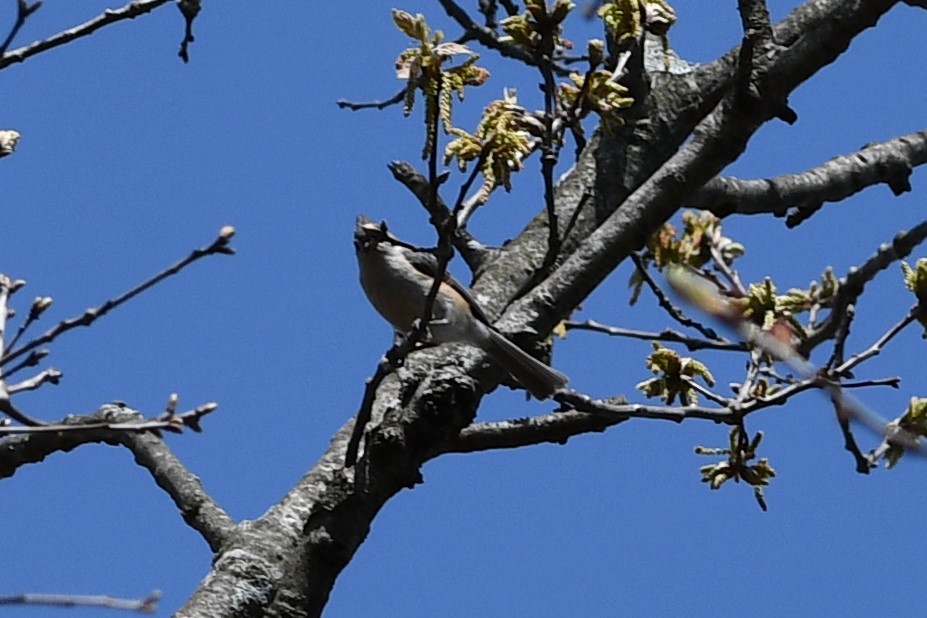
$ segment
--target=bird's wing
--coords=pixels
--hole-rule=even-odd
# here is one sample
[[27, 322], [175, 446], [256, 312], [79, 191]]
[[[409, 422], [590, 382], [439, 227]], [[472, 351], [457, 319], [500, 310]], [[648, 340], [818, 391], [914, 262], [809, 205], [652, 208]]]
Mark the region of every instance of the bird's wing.
[[[438, 260], [433, 254], [423, 251], [415, 251], [403, 248], [403, 252], [406, 258], [416, 270], [432, 278], [436, 276], [438, 269]], [[479, 320], [487, 325], [491, 325], [490, 321], [477, 302], [473, 297], [469, 289], [448, 273], [444, 273], [443, 281], [449, 285], [459, 293], [466, 301], [470, 307], [472, 314]]]

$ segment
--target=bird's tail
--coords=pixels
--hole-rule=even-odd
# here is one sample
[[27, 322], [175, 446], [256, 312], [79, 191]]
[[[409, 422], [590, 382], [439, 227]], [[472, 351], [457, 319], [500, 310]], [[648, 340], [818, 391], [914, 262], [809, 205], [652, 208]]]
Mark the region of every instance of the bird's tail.
[[520, 383], [525, 389], [538, 399], [545, 399], [558, 389], [563, 388], [568, 382], [567, 376], [560, 372], [542, 363], [525, 352], [498, 332], [491, 329], [486, 352]]

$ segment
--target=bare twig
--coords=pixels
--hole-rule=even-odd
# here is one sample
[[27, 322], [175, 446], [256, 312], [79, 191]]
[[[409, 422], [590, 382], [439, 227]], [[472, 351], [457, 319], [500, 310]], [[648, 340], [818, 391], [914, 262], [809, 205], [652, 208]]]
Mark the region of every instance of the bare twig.
[[47, 424], [42, 424], [38, 426], [12, 426], [0, 427], [0, 436], [25, 434], [56, 433], [95, 432], [102, 430], [117, 432], [138, 433], [166, 431], [179, 434], [185, 426], [197, 432], [203, 431], [200, 424], [202, 418], [217, 409], [218, 404], [211, 402], [202, 405], [188, 412], [180, 414], [165, 414], [149, 419], [144, 419], [116, 422], [105, 421], [93, 422], [78, 422]]
[[[456, 218], [449, 212], [442, 220], [432, 216], [432, 222], [438, 234], [438, 241], [435, 255], [437, 262], [433, 281], [425, 302], [422, 314], [408, 334], [404, 333], [401, 341], [392, 347], [388, 353], [382, 357], [374, 375], [366, 381], [364, 394], [345, 453], [345, 467], [353, 466], [356, 462], [359, 449], [366, 425], [370, 418], [377, 388], [385, 377], [401, 364], [406, 355], [426, 338], [428, 324], [431, 320], [434, 304], [441, 284], [445, 277], [447, 265], [453, 254], [452, 240], [456, 226]], [[427, 208], [429, 212], [438, 212], [439, 204], [444, 205], [438, 193], [440, 181], [438, 174], [438, 145], [439, 107], [436, 99], [428, 108], [433, 113], [426, 124], [429, 133], [427, 139], [428, 149], [426, 153], [428, 161]], [[442, 88], [439, 82], [438, 92]], [[437, 98], [437, 94], [429, 95]]]
[[7, 386], [7, 393], [10, 395], [20, 392], [37, 389], [46, 383], [57, 384], [63, 374], [55, 368], [50, 368], [41, 372], [32, 378], [20, 382], [13, 385]]
[[189, 62], [188, 46], [196, 40], [192, 31], [194, 21], [201, 9], [201, 0], [178, 0], [178, 7], [182, 14], [185, 20], [185, 30], [178, 54], [185, 64]]
[[17, 5], [17, 16], [5, 40], [0, 45], [0, 59], [5, 54], [16, 35], [25, 23], [26, 19], [33, 13], [40, 8], [42, 4], [41, 0], [37, 0], [30, 5], [27, 0], [18, 0]]
[[382, 110], [393, 105], [403, 102], [406, 96], [407, 88], [405, 87], [388, 99], [380, 101], [362, 102], [354, 102], [343, 99], [339, 99], [336, 103], [339, 108], [353, 111], [357, 111], [367, 109], [373, 109]]
[[19, 605], [31, 605], [61, 607], [92, 607], [133, 611], [141, 613], [155, 613], [162, 592], [155, 590], [144, 599], [125, 599], [102, 595], [69, 595], [24, 593], [24, 594], [0, 596], [0, 606]]
[[121, 295], [105, 302], [100, 306], [86, 310], [82, 315], [64, 320], [28, 343], [12, 351], [5, 353], [0, 358], [1, 366], [41, 346], [51, 342], [64, 333], [81, 326], [88, 326], [111, 311], [162, 281], [176, 274], [186, 267], [202, 258], [216, 254], [233, 255], [235, 250], [229, 244], [235, 232], [234, 227], [226, 226], [221, 229], [217, 238], [208, 246], [193, 250], [188, 256], [144, 282]]
[[[436, 225], [446, 220], [450, 216], [451, 210], [438, 194], [436, 203], [432, 203], [430, 185], [427, 178], [406, 161], [393, 161], [387, 167], [396, 179], [412, 192], [429, 214], [431, 223]], [[455, 230], [452, 240], [455, 248], [461, 255], [471, 270], [476, 270], [485, 255], [485, 247], [473, 238], [469, 231], [459, 226]]]
[[0, 452], [0, 479], [12, 476], [21, 466], [40, 462], [53, 453], [70, 451], [84, 444], [99, 443], [124, 446], [132, 451], [138, 464], [147, 469], [155, 481], [174, 501], [187, 524], [200, 533], [215, 552], [219, 549], [236, 523], [204, 492], [200, 481], [171, 452], [167, 445], [157, 434], [164, 430], [176, 432], [185, 427], [198, 431], [201, 418], [216, 409], [216, 404], [205, 404], [191, 411], [178, 414], [169, 412], [147, 419], [137, 412], [117, 403], [104, 405], [94, 414], [67, 417], [61, 421], [41, 428], [25, 428], [19, 427], [1, 428], [3, 437]]
[[885, 345], [905, 328], [916, 320], [923, 313], [923, 309], [918, 305], [914, 305], [909, 311], [904, 318], [894, 325], [868, 348], [852, 356], [833, 370], [835, 374], [840, 375], [851, 370], [862, 362], [880, 354]]
[[733, 401], [729, 398], [723, 397], [711, 391], [707, 388], [697, 382], [689, 376], [681, 375], [680, 378], [689, 388], [701, 394], [709, 400], [724, 407], [729, 407]]
[[601, 400], [596, 400], [575, 391], [559, 391], [553, 395], [553, 399], [568, 409], [572, 409], [595, 414], [600, 414], [621, 419], [640, 418], [646, 418], [672, 421], [677, 423], [689, 418], [695, 418], [730, 424], [739, 422], [737, 416], [728, 408], [712, 408], [700, 406], [650, 406], [630, 403], [614, 404]]
[[873, 279], [881, 271], [886, 269], [896, 261], [904, 259], [910, 252], [927, 238], [927, 220], [908, 231], [899, 232], [890, 243], [882, 244], [878, 250], [859, 267], [851, 268], [845, 277], [841, 278], [836, 296], [834, 297], [830, 313], [820, 326], [809, 332], [806, 340], [802, 342], [798, 351], [800, 355], [807, 356], [817, 345], [834, 336], [837, 331], [847, 307], [855, 302], [862, 293], [867, 283]]
[[149, 12], [172, 0], [134, 0], [118, 9], [107, 9], [100, 15], [84, 23], [54, 35], [46, 39], [32, 43], [5, 53], [0, 58], [0, 69], [15, 63], [21, 62], [40, 53], [65, 44], [82, 37], [87, 36], [108, 25], [136, 17]]
[[682, 325], [688, 327], [696, 329], [706, 337], [718, 341], [726, 341], [712, 329], [684, 315], [678, 307], [674, 306], [667, 296], [650, 275], [643, 261], [636, 253], [631, 253], [630, 256], [646, 284], [656, 297], [659, 305], [668, 313], [670, 317]]
[[7, 379], [12, 375], [25, 368], [37, 366], [43, 359], [49, 355], [49, 350], [45, 349], [33, 350], [26, 359], [15, 365], [3, 371], [3, 375]]
[[651, 341], [663, 341], [683, 344], [689, 351], [696, 351], [704, 349], [709, 349], [729, 351], [747, 351], [748, 347], [743, 342], [731, 342], [724, 339], [712, 340], [690, 337], [674, 330], [668, 329], [658, 332], [646, 332], [605, 325], [593, 320], [582, 322], [567, 321], [563, 323], [567, 330], [585, 330], [607, 334], [613, 336], [630, 338]]

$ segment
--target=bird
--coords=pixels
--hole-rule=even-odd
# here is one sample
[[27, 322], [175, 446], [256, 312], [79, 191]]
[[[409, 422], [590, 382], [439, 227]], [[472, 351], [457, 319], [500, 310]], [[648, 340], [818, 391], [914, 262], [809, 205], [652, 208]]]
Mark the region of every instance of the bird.
[[[384, 223], [376, 223], [360, 214], [355, 223], [354, 242], [358, 262], [360, 283], [368, 299], [379, 314], [399, 332], [405, 333], [411, 330], [415, 321], [423, 318], [426, 300], [437, 273], [437, 259], [431, 253], [413, 250], [390, 233]], [[467, 288], [446, 273], [440, 285], [427, 326], [432, 342], [437, 344], [456, 342], [475, 346], [484, 352], [533, 396], [543, 401], [568, 383], [567, 376], [534, 358], [510, 341], [492, 325]]]

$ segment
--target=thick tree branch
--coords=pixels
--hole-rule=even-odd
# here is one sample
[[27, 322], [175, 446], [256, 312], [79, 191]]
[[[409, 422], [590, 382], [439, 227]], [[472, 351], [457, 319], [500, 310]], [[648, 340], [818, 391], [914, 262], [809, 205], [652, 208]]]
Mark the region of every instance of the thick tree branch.
[[772, 179], [754, 180], [743, 180], [731, 177], [714, 178], [697, 191], [690, 203], [693, 207], [710, 211], [720, 217], [736, 214], [772, 214], [784, 217], [791, 207], [800, 210], [813, 209], [825, 202], [839, 202], [870, 186], [882, 183], [886, 183], [896, 196], [911, 190], [909, 179], [913, 168], [927, 163], [927, 131], [920, 131], [880, 143], [868, 145], [856, 153], [837, 157], [824, 164], [801, 173], [784, 175]]

